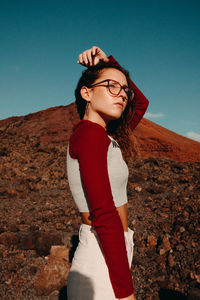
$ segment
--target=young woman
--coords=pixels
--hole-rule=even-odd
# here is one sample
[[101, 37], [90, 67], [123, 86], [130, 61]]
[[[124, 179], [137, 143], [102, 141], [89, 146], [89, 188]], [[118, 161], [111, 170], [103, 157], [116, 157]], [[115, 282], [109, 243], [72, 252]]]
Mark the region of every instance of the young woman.
[[68, 300], [105, 300], [124, 299], [131, 300], [135, 299], [134, 290], [130, 269], [133, 252], [133, 232], [128, 228], [127, 215], [127, 199], [126, 188], [128, 176], [128, 170], [118, 144], [110, 135], [117, 136], [122, 149], [127, 141], [127, 127], [135, 128], [147, 109], [148, 101], [131, 80], [128, 73], [118, 64], [112, 56], [108, 57], [100, 48], [94, 46], [79, 55], [78, 63], [88, 67], [83, 73], [79, 81], [75, 92], [77, 109], [81, 120], [75, 127], [70, 138], [67, 156], [67, 169], [69, 184], [74, 199], [81, 214], [82, 222], [79, 233], [79, 244], [75, 253], [68, 279]]

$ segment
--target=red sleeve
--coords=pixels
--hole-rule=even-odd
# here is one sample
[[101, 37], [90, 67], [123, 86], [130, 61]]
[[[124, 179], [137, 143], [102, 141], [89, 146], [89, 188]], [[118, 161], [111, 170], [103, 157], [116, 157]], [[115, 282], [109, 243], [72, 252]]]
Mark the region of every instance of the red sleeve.
[[70, 147], [69, 149], [71, 157], [78, 159], [79, 163], [81, 176], [85, 192], [91, 208], [90, 212], [91, 216], [92, 225], [96, 230], [109, 272], [110, 278], [116, 298], [122, 298], [127, 297], [133, 293], [133, 285], [131, 273], [129, 268], [123, 229], [121, 221], [113, 200], [109, 179], [107, 167], [107, 153], [110, 141], [104, 128], [93, 122], [84, 120], [80, 122], [70, 140]]
[[[130, 126], [131, 129], [133, 130], [138, 124], [142, 118], [146, 111], [149, 104], [149, 102], [148, 100], [138, 88], [134, 83], [135, 82], [131, 81], [131, 85], [133, 89], [134, 90], [136, 95], [136, 99], [134, 113]], [[115, 60], [113, 56], [109, 56], [109, 61], [117, 63], [120, 66], [118, 62]]]

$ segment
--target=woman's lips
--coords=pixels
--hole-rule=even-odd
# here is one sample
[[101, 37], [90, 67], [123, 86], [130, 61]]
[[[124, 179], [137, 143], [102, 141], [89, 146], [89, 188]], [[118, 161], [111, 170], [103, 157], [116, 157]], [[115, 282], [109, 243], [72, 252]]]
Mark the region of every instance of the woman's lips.
[[115, 105], [123, 109], [124, 106], [123, 103], [115, 103]]

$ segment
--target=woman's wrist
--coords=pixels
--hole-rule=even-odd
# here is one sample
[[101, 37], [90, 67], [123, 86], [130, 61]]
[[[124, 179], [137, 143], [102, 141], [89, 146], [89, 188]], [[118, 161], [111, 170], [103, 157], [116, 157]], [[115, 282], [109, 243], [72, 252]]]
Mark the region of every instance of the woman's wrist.
[[124, 298], [120, 298], [117, 300], [136, 300], [136, 298], [134, 294], [131, 294], [130, 296]]

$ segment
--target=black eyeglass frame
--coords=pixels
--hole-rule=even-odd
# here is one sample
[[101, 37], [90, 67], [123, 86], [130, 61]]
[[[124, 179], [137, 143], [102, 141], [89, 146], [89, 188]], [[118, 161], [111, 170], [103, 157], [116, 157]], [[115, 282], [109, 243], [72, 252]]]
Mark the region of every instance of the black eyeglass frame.
[[[111, 79], [106, 79], [97, 83], [95, 83], [89, 86], [88, 88], [91, 88], [97, 86], [102, 86], [107, 87], [111, 95], [116, 96], [118, 96], [120, 93], [122, 89], [123, 89], [126, 94], [128, 98], [127, 100], [132, 99], [133, 99], [134, 95], [134, 91], [127, 86], [122, 86], [118, 81]], [[110, 90], [109, 81], [112, 81], [118, 84], [119, 84], [120, 88], [119, 92], [116, 94], [114, 93]], [[108, 84], [106, 85], [100, 85], [101, 83], [105, 83], [103, 82], [108, 82]], [[128, 88], [128, 91], [125, 89]]]

